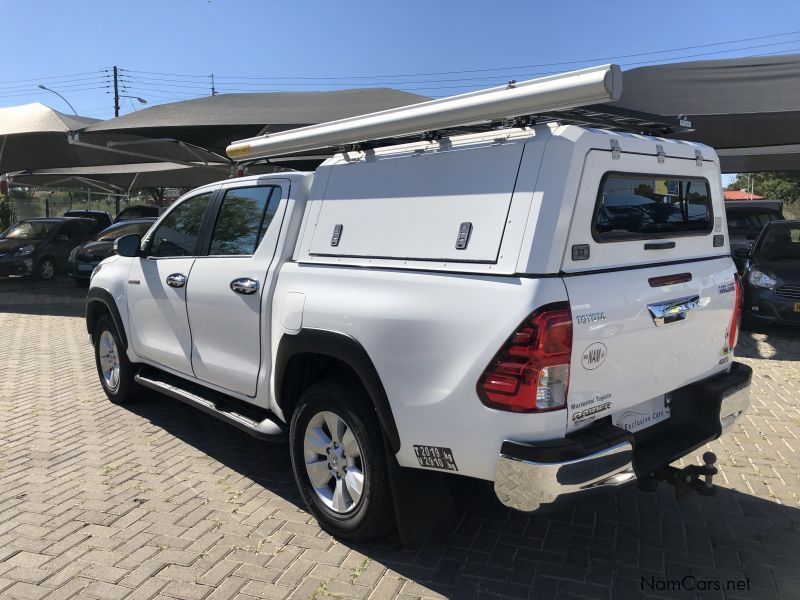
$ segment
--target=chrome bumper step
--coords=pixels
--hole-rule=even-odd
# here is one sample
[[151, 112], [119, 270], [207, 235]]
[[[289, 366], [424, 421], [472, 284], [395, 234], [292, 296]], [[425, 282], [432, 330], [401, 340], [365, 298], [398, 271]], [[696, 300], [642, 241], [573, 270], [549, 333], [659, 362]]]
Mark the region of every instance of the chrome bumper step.
[[135, 382], [142, 386], [173, 398], [190, 405], [262, 440], [277, 443], [285, 443], [288, 439], [287, 427], [280, 423], [277, 417], [268, 411], [260, 411], [255, 407], [244, 407], [241, 402], [225, 395], [152, 368], [144, 367], [134, 377]]

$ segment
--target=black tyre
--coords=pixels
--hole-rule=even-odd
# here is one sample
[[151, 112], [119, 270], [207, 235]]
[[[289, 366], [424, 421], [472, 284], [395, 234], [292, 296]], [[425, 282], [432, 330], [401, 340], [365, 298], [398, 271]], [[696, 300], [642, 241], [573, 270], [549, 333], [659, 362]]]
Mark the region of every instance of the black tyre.
[[291, 458], [295, 480], [309, 510], [325, 531], [339, 538], [350, 541], [363, 541], [385, 534], [394, 524], [392, 505], [381, 429], [372, 406], [360, 386], [336, 379], [321, 382], [310, 387], [301, 395], [291, 421], [290, 434]]
[[134, 373], [134, 367], [129, 361], [114, 322], [108, 315], [104, 315], [99, 318], [93, 334], [93, 341], [95, 352], [96, 365], [101, 385], [109, 400], [118, 404], [123, 404], [131, 401], [140, 387], [133, 381]]
[[42, 256], [37, 262], [35, 266], [34, 275], [37, 279], [44, 280], [52, 280], [56, 274], [56, 266], [54, 258], [50, 256]]

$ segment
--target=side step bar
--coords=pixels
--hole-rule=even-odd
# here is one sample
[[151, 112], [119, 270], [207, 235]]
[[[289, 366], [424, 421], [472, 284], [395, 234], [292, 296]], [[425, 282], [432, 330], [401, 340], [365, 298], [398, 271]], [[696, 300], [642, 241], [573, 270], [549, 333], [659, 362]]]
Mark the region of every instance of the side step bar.
[[159, 371], [144, 367], [134, 377], [135, 382], [145, 387], [173, 398], [190, 405], [262, 440], [274, 443], [285, 443], [288, 439], [288, 433], [285, 426], [273, 415], [267, 411], [257, 413], [256, 409], [242, 407], [240, 402], [214, 391]]

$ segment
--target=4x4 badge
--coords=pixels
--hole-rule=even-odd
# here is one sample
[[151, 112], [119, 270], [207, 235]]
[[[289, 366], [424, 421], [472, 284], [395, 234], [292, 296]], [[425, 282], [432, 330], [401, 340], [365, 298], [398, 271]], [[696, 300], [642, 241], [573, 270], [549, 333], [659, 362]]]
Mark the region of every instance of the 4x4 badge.
[[584, 350], [581, 357], [581, 362], [584, 369], [591, 370], [596, 369], [604, 362], [607, 355], [607, 348], [603, 343], [595, 342]]

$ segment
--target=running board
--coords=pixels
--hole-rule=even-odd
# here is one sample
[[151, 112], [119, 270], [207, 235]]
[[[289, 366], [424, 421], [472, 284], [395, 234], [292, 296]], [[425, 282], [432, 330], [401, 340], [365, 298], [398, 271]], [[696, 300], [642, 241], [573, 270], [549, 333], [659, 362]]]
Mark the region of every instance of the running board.
[[195, 407], [253, 436], [268, 442], [283, 443], [289, 440], [285, 425], [281, 424], [276, 416], [266, 411], [259, 411], [255, 408], [241, 406], [241, 402], [214, 391], [151, 368], [144, 367], [134, 377], [135, 382], [142, 386], [163, 394]]

